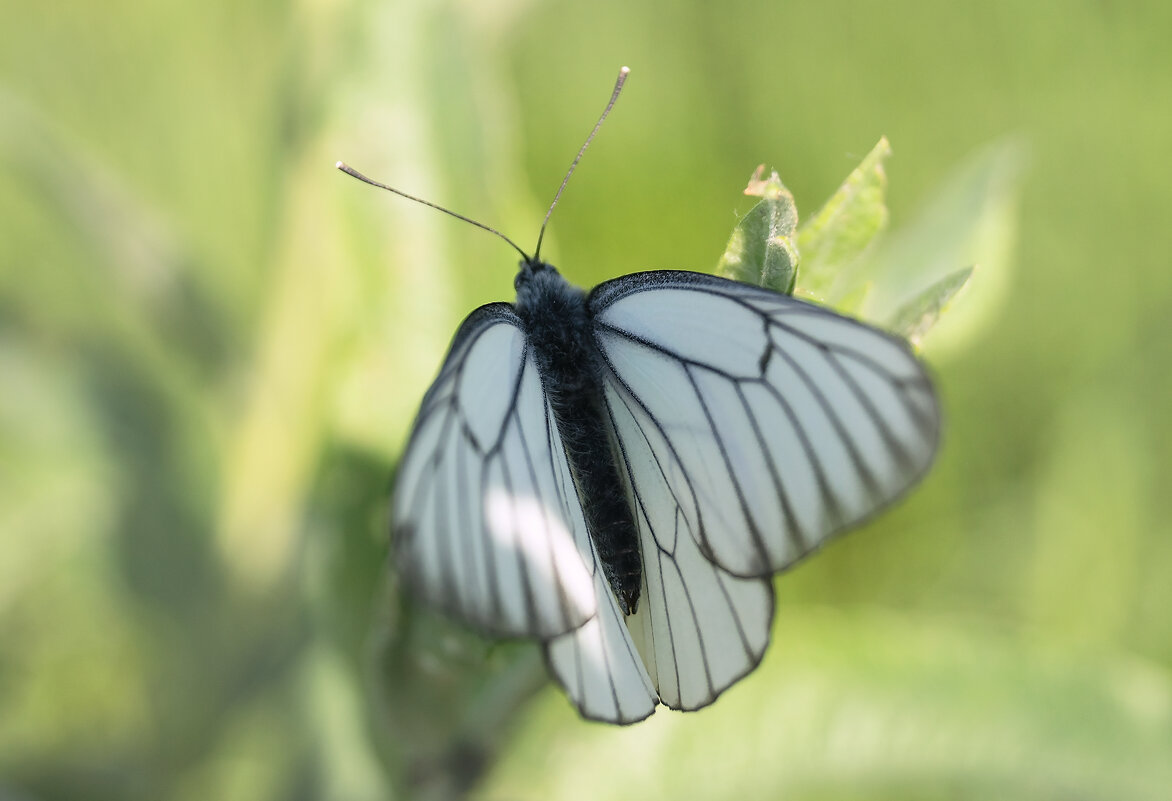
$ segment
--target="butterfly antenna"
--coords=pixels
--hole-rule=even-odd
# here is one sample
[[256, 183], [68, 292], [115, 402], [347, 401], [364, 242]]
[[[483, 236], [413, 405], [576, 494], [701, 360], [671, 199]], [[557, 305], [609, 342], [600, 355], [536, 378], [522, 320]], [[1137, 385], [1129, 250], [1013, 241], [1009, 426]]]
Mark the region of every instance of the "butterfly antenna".
[[337, 169], [363, 182], [432, 208], [482, 229], [499, 237], [515, 249], [527, 262], [531, 261], [530, 257], [515, 243], [502, 233], [487, 225], [433, 203], [374, 180], [366, 176], [343, 162], [339, 161], [336, 164]]
[[617, 100], [630, 71], [628, 67], [624, 66], [621, 68], [610, 99], [600, 117], [570, 166], [548, 210], [540, 230], [534, 254], [534, 260], [539, 259], [542, 242], [547, 225], [554, 210], [570, 178], [586, 150], [601, 127]]

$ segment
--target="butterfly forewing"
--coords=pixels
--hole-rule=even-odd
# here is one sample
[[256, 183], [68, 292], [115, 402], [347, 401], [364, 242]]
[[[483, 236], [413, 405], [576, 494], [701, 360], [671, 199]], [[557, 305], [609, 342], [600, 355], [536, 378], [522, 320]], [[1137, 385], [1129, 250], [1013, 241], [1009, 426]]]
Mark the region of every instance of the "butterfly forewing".
[[926, 471], [938, 446], [939, 416], [934, 392], [923, 368], [905, 344], [885, 333], [822, 308], [757, 287], [698, 273], [663, 271], [629, 275], [598, 286], [589, 297], [596, 338], [608, 368], [603, 380], [644, 419], [654, 422], [662, 437], [648, 445], [679, 507], [680, 517], [704, 554], [729, 573], [741, 576], [764, 576], [787, 567], [841, 529], [859, 522], [900, 495]]
[[592, 563], [588, 563], [589, 536], [558, 432], [522, 327], [510, 305], [491, 304], [475, 311], [463, 324], [435, 383], [427, 394], [399, 470], [393, 506], [394, 557], [399, 574], [427, 601], [491, 634], [548, 638], [575, 629], [596, 614], [598, 602]]

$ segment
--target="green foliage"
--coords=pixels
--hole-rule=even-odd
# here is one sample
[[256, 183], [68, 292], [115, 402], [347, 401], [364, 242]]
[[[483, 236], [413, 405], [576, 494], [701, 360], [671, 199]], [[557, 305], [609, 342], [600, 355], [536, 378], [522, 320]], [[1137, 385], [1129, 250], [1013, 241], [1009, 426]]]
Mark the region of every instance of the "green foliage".
[[[624, 3], [163, 3], [65, 1], [6, 5], [0, 30], [0, 799], [131, 801], [456, 798], [472, 785], [486, 798], [710, 793], [800, 799], [1157, 798], [1167, 785], [1172, 654], [1172, 506], [1162, 488], [1171, 445], [1168, 316], [1172, 290], [1163, 225], [1172, 209], [1160, 170], [1170, 129], [1168, 6], [892, 3], [852, 6], [849, 24], [817, 2], [662, 7]], [[508, 298], [514, 256], [481, 233], [353, 183], [331, 169], [336, 158], [523, 237], [536, 223], [620, 63], [634, 67], [628, 91], [573, 181], [552, 224], [546, 252], [580, 286], [643, 268], [710, 268], [726, 236], [732, 179], [762, 155], [774, 159], [798, 201], [833, 198], [795, 231], [781, 191], [749, 213], [720, 268], [785, 289], [798, 265], [795, 289], [922, 341], [946, 400], [946, 445], [934, 473], [908, 502], [779, 580], [778, 630], [763, 667], [708, 710], [618, 730], [579, 722], [527, 644], [490, 645], [403, 602], [386, 582], [386, 496], [402, 439], [459, 319], [478, 303]], [[832, 193], [880, 130], [899, 146], [898, 160], [881, 145]], [[1030, 184], [1019, 191], [1023, 149], [1008, 133], [1031, 143]], [[758, 30], [775, 31], [769, 47], [745, 45]]]
[[[984, 218], [994, 216], [1004, 228], [1012, 225], [1012, 215], [1007, 213], [1013, 190], [1002, 185], [1000, 194], [991, 193], [991, 171], [1008, 172], [1001, 160], [943, 191], [950, 199], [947, 231], [941, 235], [938, 225], [921, 222], [902, 236], [906, 252], [898, 271], [876, 267], [869, 256], [887, 225], [886, 182], [883, 163], [892, 150], [884, 137], [810, 221], [799, 228], [795, 200], [776, 172], [762, 180], [764, 166], [758, 167], [744, 194], [763, 198], [738, 221], [716, 269], [717, 275], [791, 294], [797, 283], [799, 294], [856, 315], [866, 306], [875, 316], [870, 319], [918, 346], [974, 276], [975, 267], [962, 267], [925, 285], [939, 271], [943, 259], [962, 255], [964, 243], [999, 233]], [[894, 312], [886, 314], [881, 302], [866, 304], [873, 296], [906, 298]]]
[[883, 163], [892, 152], [887, 140], [883, 137], [820, 210], [799, 232], [798, 249], [805, 254], [806, 263], [802, 277], [803, 294], [835, 304], [858, 287], [858, 262], [876, 236], [887, 227], [888, 215], [885, 199], [886, 179]]
[[899, 309], [886, 324], [888, 328], [916, 345], [920, 344], [925, 334], [935, 326], [944, 310], [950, 303], [969, 283], [975, 271], [975, 267], [967, 267], [956, 271], [930, 286]]
[[[865, 610], [834, 611], [811, 608], [782, 610], [774, 632], [775, 644], [756, 673], [730, 690], [715, 705], [693, 714], [661, 712], [641, 726], [622, 731], [567, 725], [574, 711], [553, 693], [532, 711], [527, 731], [488, 783], [483, 798], [576, 799], [588, 783], [594, 799], [742, 799], [750, 796], [796, 799], [946, 799], [960, 797], [1025, 799], [1078, 797], [1087, 801], [1156, 801], [1165, 797], [1172, 778], [1172, 679], [1165, 670], [1136, 660], [1078, 650], [1040, 647], [973, 624]], [[688, 754], [704, 761], [703, 771], [649, 771], [665, 754]], [[530, 767], [537, 760], [548, 767], [536, 777]], [[599, 776], [598, 765], [612, 766]]]
[[[1012, 139], [987, 146], [966, 160], [934, 191], [920, 213], [881, 244], [867, 270], [873, 278], [873, 288], [859, 308], [861, 314], [895, 329], [914, 330], [922, 339], [924, 321], [938, 322], [940, 311], [967, 286], [969, 279], [983, 286], [947, 315], [947, 319], [931, 338], [934, 352], [940, 352], [942, 346], [958, 350], [971, 341], [1005, 301], [1018, 217], [1017, 185], [1023, 159], [1022, 147]], [[964, 267], [972, 268], [965, 277]], [[922, 312], [919, 323], [913, 320]]]
[[764, 167], [759, 166], [745, 191], [745, 195], [762, 197], [737, 224], [717, 265], [716, 274], [729, 279], [759, 285], [787, 294], [792, 293], [797, 273], [799, 255], [794, 240], [798, 217], [792, 194], [785, 187], [775, 171], [768, 179], [762, 179]]

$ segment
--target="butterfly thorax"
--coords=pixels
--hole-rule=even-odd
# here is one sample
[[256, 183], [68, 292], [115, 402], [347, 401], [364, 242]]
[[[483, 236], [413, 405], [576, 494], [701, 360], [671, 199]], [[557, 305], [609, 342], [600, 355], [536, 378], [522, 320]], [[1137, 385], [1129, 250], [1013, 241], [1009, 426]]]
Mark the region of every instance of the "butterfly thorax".
[[625, 614], [634, 613], [639, 599], [642, 572], [637, 533], [630, 499], [618, 471], [622, 461], [609, 423], [602, 392], [603, 358], [595, 342], [586, 293], [568, 283], [552, 266], [540, 261], [523, 262], [515, 281], [517, 314], [522, 319], [574, 478], [589, 531], [610, 586]]

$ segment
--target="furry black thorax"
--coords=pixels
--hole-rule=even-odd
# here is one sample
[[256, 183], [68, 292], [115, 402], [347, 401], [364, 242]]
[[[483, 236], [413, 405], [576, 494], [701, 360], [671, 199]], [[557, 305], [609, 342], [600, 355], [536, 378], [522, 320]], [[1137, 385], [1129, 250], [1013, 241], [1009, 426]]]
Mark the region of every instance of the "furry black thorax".
[[640, 593], [642, 566], [632, 505], [619, 472], [620, 459], [602, 393], [602, 377], [605, 364], [594, 337], [586, 293], [568, 283], [552, 265], [536, 260], [523, 261], [515, 280], [517, 313], [523, 322], [545, 392], [548, 397], [576, 486], [587, 527], [608, 581], [622, 610], [629, 615], [636, 611]]

